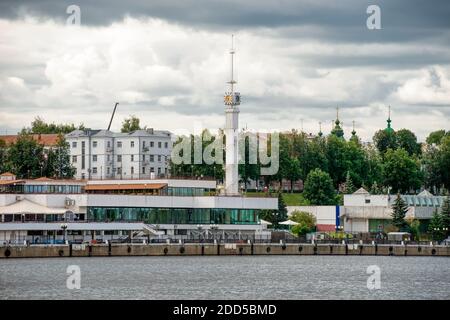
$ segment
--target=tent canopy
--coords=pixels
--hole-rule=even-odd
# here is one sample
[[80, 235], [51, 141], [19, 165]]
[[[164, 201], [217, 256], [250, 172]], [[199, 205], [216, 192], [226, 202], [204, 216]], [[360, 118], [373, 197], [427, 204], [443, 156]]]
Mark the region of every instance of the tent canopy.
[[281, 222], [278, 224], [285, 225], [295, 225], [300, 224], [291, 220], [287, 220], [285, 221]]
[[33, 202], [26, 199], [19, 201], [12, 204], [5, 206], [0, 206], [0, 214], [62, 214], [68, 211], [66, 208], [55, 208], [43, 206], [39, 204]]

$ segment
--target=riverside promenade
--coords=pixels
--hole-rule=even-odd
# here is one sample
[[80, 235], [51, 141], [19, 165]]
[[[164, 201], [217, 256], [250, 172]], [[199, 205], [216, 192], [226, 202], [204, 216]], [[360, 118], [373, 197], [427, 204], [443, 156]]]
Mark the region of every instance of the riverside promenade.
[[404, 256], [450, 256], [450, 246], [436, 245], [405, 245], [385, 244], [381, 245], [373, 244], [316, 244], [306, 243], [286, 244], [278, 243], [262, 244], [251, 243], [203, 244], [199, 243], [191, 244], [152, 244], [86, 244], [52, 245], [8, 246], [0, 247], [0, 259], [17, 258], [69, 257], [96, 257], [119, 256], [199, 256], [244, 255], [335, 255]]

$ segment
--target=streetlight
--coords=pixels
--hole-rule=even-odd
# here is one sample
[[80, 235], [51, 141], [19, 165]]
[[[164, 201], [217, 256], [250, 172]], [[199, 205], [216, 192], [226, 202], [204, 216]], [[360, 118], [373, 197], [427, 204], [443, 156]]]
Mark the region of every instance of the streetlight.
[[68, 224], [66, 223], [62, 223], [60, 226], [63, 231], [63, 242], [65, 243], [66, 234], [65, 233], [68, 227]]
[[199, 223], [197, 226], [199, 238], [199, 243], [200, 241], [202, 227]]

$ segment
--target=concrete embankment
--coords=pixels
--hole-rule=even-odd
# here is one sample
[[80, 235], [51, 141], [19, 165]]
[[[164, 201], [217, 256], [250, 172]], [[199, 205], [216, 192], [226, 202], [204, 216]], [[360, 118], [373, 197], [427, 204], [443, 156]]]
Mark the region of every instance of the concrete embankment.
[[21, 246], [0, 247], [0, 258], [76, 257], [132, 256], [190, 256], [233, 255], [345, 255], [400, 256], [450, 256], [450, 246], [410, 245], [368, 245], [318, 244], [246, 244], [112, 244], [90, 245], [43, 245]]

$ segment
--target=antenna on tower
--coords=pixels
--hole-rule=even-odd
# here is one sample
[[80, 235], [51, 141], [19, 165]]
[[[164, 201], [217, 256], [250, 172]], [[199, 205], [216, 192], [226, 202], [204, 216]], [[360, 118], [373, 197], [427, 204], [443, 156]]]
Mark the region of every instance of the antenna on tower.
[[226, 92], [224, 99], [225, 105], [233, 107], [240, 104], [240, 93], [238, 92], [234, 92], [234, 86], [237, 82], [234, 79], [234, 56], [235, 52], [234, 43], [234, 35], [232, 35], [231, 48], [229, 54], [230, 52], [231, 58], [231, 79], [226, 83], [230, 84], [230, 92]]

